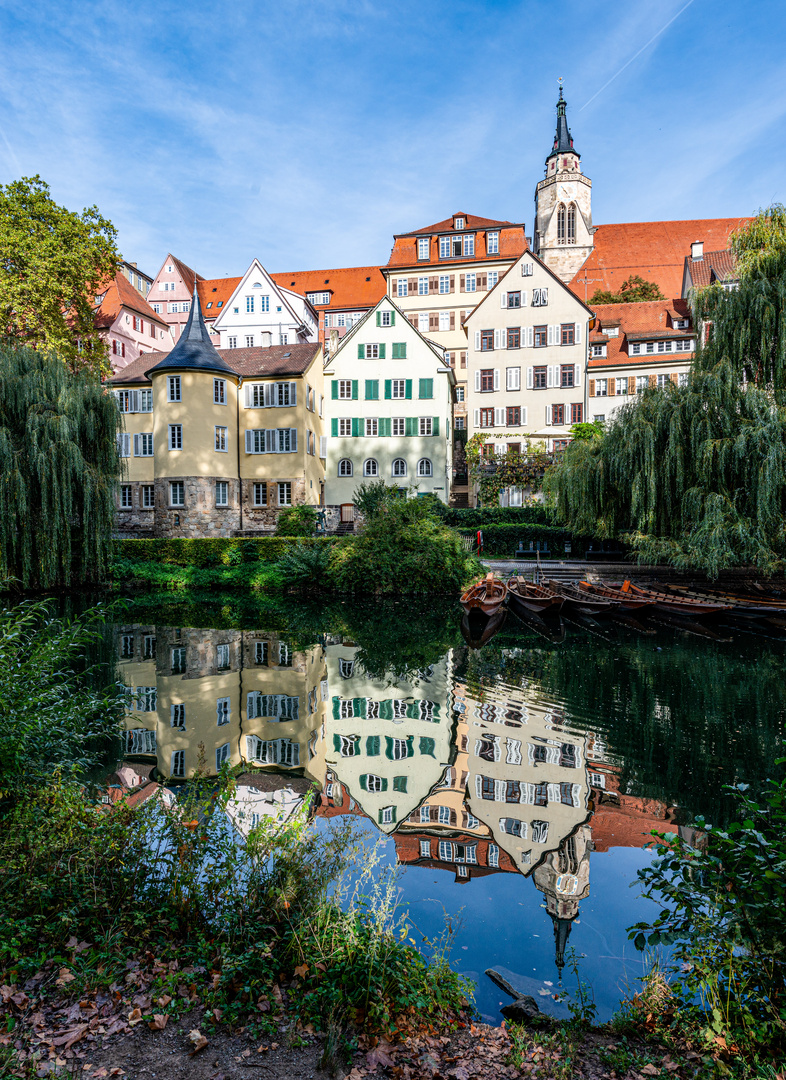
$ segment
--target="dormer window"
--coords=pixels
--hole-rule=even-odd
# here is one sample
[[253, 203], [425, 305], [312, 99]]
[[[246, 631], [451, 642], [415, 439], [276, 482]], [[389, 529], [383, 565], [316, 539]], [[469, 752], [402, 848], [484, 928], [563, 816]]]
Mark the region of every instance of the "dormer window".
[[613, 326], [611, 327], [604, 327], [603, 331], [607, 337], [619, 337], [619, 326]]
[[464, 217], [454, 217], [454, 228], [457, 230], [463, 230], [465, 227], [465, 221]]
[[499, 232], [495, 231], [487, 233], [487, 254], [499, 254]]
[[428, 260], [429, 256], [429, 237], [418, 238], [418, 260]]

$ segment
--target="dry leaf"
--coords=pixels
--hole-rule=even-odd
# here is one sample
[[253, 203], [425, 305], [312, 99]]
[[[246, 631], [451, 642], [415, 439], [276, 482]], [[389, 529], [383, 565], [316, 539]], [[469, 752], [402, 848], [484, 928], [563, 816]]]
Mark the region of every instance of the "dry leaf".
[[148, 1023], [149, 1028], [154, 1031], [162, 1030], [166, 1027], [168, 1020], [168, 1014], [154, 1014], [153, 1020]]
[[59, 976], [56, 982], [57, 987], [61, 988], [74, 981], [75, 977], [69, 969], [64, 967], [60, 969], [58, 974]]
[[142, 1020], [142, 1014], [141, 1010], [137, 1007], [132, 1010], [128, 1015], [127, 1020], [132, 1026], [138, 1023]]
[[642, 1075], [649, 1076], [655, 1076], [659, 1075], [659, 1070], [653, 1065], [648, 1063], [638, 1070]]
[[393, 1059], [379, 1046], [371, 1050], [366, 1055], [366, 1061], [369, 1068], [374, 1069], [378, 1066], [389, 1067], [393, 1065]]
[[190, 1052], [190, 1056], [193, 1056], [207, 1046], [208, 1042], [207, 1038], [200, 1033], [197, 1029], [193, 1029], [189, 1034], [188, 1038], [192, 1042], [193, 1048]]
[[165, 994], [157, 998], [157, 1002], [162, 1008], [169, 1004], [172, 1000], [171, 995]]
[[304, 963], [295, 967], [294, 972], [295, 976], [303, 978], [307, 975], [309, 969], [308, 964]]

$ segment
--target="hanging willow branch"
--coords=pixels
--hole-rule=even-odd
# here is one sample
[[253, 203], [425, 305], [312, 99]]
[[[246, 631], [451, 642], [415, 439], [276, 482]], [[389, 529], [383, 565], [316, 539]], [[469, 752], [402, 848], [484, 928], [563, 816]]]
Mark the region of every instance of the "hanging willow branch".
[[49, 588], [71, 584], [73, 580], [93, 582], [105, 579], [111, 552], [115, 488], [120, 472], [117, 438], [121, 418], [115, 402], [95, 376], [87, 372], [71, 373], [56, 355], [0, 343], [0, 567], [3, 577], [16, 579], [25, 587]]

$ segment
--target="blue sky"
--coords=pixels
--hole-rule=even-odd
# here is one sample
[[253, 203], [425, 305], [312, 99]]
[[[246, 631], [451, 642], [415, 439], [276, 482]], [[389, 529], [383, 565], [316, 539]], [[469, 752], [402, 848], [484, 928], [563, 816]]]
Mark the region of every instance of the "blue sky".
[[564, 77], [569, 120], [585, 172], [592, 178], [594, 223], [743, 215], [785, 197], [783, 177], [786, 101], [786, 6], [782, 0], [709, 0], [641, 2], [634, 0], [486, 0], [398, 0], [312, 0], [139, 3], [0, 0], [0, 183], [39, 172], [60, 202], [75, 210], [94, 203], [117, 225], [121, 252], [155, 274], [169, 249], [205, 276], [240, 274], [255, 255], [272, 271], [385, 263], [394, 235], [434, 222], [457, 210], [525, 223], [531, 235], [534, 190], [553, 136], [557, 78]]

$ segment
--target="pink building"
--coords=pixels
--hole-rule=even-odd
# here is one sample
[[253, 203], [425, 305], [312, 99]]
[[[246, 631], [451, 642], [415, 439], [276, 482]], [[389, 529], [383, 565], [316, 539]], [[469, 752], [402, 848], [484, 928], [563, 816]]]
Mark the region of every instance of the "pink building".
[[[169, 252], [154, 280], [148, 294], [148, 301], [156, 315], [170, 327], [171, 338], [161, 347], [161, 351], [169, 351], [179, 339], [190, 313], [195, 280], [202, 283], [203, 278]], [[213, 319], [216, 313], [211, 312]]]
[[118, 272], [103, 294], [96, 310], [96, 325], [108, 346], [113, 370], [117, 373], [143, 353], [155, 351], [168, 351], [171, 347], [171, 334], [167, 323], [153, 311], [150, 305], [122, 273]]

